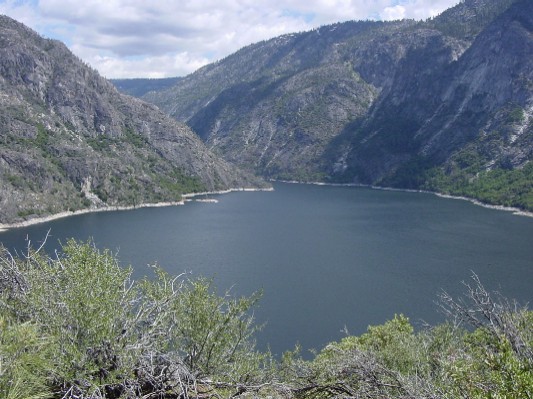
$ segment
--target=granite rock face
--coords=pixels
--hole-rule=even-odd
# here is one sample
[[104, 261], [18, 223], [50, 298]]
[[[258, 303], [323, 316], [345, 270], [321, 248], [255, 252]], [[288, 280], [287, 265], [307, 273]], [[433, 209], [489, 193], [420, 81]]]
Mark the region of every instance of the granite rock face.
[[414, 159], [424, 159], [430, 166], [451, 164], [455, 156], [466, 149], [479, 155], [484, 171], [500, 164], [510, 168], [520, 168], [532, 159], [533, 145], [531, 112], [533, 104], [533, 2], [518, 1], [495, 19], [466, 46], [459, 42], [449, 47], [450, 38], [434, 31], [427, 31], [427, 44], [412, 50], [396, 71], [393, 83], [385, 88], [365, 119], [352, 133], [348, 139], [351, 147], [348, 157], [352, 175], [367, 182], [378, 182], [382, 179], [390, 179], [403, 164]]
[[177, 201], [183, 192], [223, 189], [261, 184], [259, 180], [239, 170], [213, 154], [187, 126], [172, 119], [152, 105], [135, 98], [120, 94], [114, 86], [76, 57], [60, 42], [43, 38], [25, 26], [5, 16], [0, 16], [0, 223], [7, 223], [68, 210], [114, 205], [135, 205], [147, 202]]

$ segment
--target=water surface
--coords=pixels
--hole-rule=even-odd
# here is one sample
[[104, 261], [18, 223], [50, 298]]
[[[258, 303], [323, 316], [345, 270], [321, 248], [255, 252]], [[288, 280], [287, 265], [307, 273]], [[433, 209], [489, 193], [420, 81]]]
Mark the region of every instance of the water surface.
[[381, 324], [399, 312], [409, 316], [414, 324], [439, 322], [443, 319], [434, 303], [441, 288], [457, 295], [462, 289], [461, 284], [474, 270], [488, 288], [500, 290], [504, 295], [526, 302], [533, 300], [533, 219], [477, 206], [465, 201], [440, 198], [429, 194], [373, 190], [364, 188], [282, 184], [278, 183], [274, 192], [239, 192], [217, 196], [219, 204], [193, 203], [182, 206], [87, 214], [0, 233], [0, 241], [10, 248], [22, 248], [28, 236], [36, 246], [50, 228], [50, 232], [46, 247], [50, 252], [69, 237], [85, 240], [93, 238], [97, 246], [117, 251], [122, 264], [134, 265], [136, 278], [149, 273], [147, 265], [156, 262], [175, 275], [182, 272], [212, 277], [220, 291], [231, 288], [234, 293], [248, 295], [259, 289], [265, 290], [255, 315], [259, 322], [267, 322], [264, 331], [258, 335], [259, 346], [264, 349], [268, 343], [275, 354], [291, 349], [298, 341], [304, 349], [320, 348], [327, 342], [341, 338], [344, 327], [356, 334], [364, 332], [369, 324]]

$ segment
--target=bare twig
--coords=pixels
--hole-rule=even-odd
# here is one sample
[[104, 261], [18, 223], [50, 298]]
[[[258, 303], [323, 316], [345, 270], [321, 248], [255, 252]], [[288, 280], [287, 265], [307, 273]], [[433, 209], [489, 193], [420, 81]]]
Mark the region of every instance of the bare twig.
[[486, 290], [475, 273], [472, 274], [473, 284], [462, 282], [467, 289], [466, 298], [455, 299], [445, 291], [440, 296], [440, 306], [446, 315], [457, 323], [466, 323], [476, 328], [485, 328], [497, 339], [503, 336], [508, 340], [511, 345], [513, 350], [521, 359], [533, 364], [533, 353], [531, 349], [527, 344], [517, 325], [517, 319], [525, 309], [520, 308], [516, 301], [510, 301], [496, 293], [492, 295]]

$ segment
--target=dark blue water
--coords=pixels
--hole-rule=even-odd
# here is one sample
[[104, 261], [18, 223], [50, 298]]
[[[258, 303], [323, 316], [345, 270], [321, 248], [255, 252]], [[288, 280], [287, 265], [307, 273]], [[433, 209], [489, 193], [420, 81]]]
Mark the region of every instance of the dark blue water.
[[231, 287], [234, 293], [248, 295], [259, 288], [265, 291], [255, 315], [258, 321], [268, 323], [257, 339], [261, 349], [269, 345], [276, 355], [293, 347], [298, 341], [305, 349], [320, 348], [328, 342], [343, 337], [341, 331], [345, 326], [351, 334], [364, 332], [369, 324], [381, 324], [398, 313], [405, 313], [415, 325], [423, 321], [435, 323], [443, 320], [434, 303], [441, 288], [458, 295], [462, 290], [461, 281], [468, 280], [472, 270], [478, 274], [484, 284], [522, 302], [533, 301], [533, 219], [473, 205], [465, 201], [444, 199], [428, 194], [370, 190], [363, 188], [276, 184], [274, 192], [234, 193], [218, 196], [219, 204], [190, 203], [185, 206], [87, 214], [1, 233], [0, 240], [9, 248], [24, 247], [27, 235], [36, 246], [51, 228], [46, 247], [50, 252], [69, 237], [85, 240], [92, 237], [97, 246], [117, 251], [122, 264], [133, 264], [137, 278], [150, 273], [147, 265], [156, 262], [173, 274], [184, 272], [213, 277], [218, 288], [223, 291]]

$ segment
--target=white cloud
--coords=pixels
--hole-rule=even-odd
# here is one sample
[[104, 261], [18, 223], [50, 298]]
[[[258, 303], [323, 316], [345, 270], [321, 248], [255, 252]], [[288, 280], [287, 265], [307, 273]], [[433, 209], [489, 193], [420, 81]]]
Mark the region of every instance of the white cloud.
[[[185, 52], [158, 56], [148, 56], [140, 58], [136, 57], [121, 58], [110, 56], [103, 56], [97, 53], [87, 54], [87, 59], [91, 59], [98, 67], [99, 72], [106, 78], [136, 77], [155, 78], [161, 78], [171, 76], [182, 76], [194, 71], [210, 62], [208, 58], [196, 58]], [[77, 53], [83, 52], [83, 50], [77, 51], [73, 50]]]
[[100, 71], [105, 77], [158, 77], [184, 75], [209, 62], [222, 58], [248, 44], [287, 33], [308, 30], [321, 25], [349, 20], [371, 19], [425, 18], [436, 15], [460, 0], [230, 0], [83, 0], [0, 0], [0, 13], [9, 15], [33, 28], [42, 34], [64, 41], [78, 56]]
[[434, 0], [430, 1], [424, 0], [409, 0], [405, 2], [402, 2], [406, 8], [406, 13], [405, 18], [410, 18], [419, 20], [437, 16], [438, 15], [445, 10], [460, 2], [457, 0], [453, 1], [447, 0]]
[[406, 10], [404, 6], [400, 5], [396, 5], [392, 7], [387, 7], [380, 13], [381, 19], [386, 20], [397, 20], [404, 19], [405, 17]]
[[0, 14], [9, 16], [24, 24], [35, 28], [35, 23], [39, 18], [38, 12], [35, 6], [32, 2], [23, 2], [15, 0], [0, 0]]

